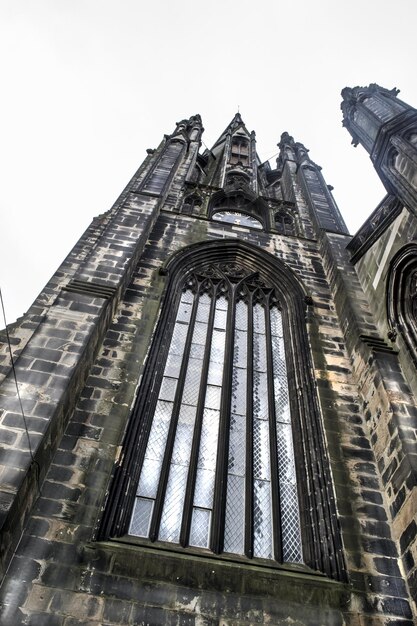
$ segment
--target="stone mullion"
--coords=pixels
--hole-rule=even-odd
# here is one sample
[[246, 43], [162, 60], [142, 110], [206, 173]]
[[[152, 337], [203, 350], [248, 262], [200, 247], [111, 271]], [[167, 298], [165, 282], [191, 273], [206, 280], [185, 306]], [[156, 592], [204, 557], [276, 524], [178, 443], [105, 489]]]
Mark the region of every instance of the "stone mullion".
[[236, 287], [229, 284], [229, 304], [227, 313], [226, 338], [220, 412], [219, 435], [216, 464], [216, 474], [214, 490], [214, 498], [210, 544], [210, 548], [216, 553], [222, 552], [224, 541], [225, 515], [227, 488], [227, 473], [231, 411], [230, 392], [232, 385], [233, 351], [236, 309]]
[[247, 373], [246, 396], [246, 436], [245, 491], [245, 553], [249, 558], [253, 558], [254, 511], [254, 474], [253, 469], [254, 465], [253, 458], [253, 374], [254, 370], [253, 365], [253, 295], [252, 291], [248, 290], [247, 301], [247, 310], [248, 314], [247, 321]]

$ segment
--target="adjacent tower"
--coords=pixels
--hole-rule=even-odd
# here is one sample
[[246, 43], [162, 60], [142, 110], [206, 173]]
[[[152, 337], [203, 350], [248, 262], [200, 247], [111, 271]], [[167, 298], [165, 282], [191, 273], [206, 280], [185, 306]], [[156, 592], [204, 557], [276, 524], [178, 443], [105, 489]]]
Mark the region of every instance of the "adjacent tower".
[[342, 106], [343, 116], [343, 123], [352, 136], [354, 145], [360, 144], [367, 150], [376, 169], [388, 191], [395, 196], [414, 213], [417, 205], [417, 110], [403, 102], [397, 96], [400, 91], [396, 89], [388, 90], [376, 84], [372, 84], [368, 87], [345, 88], [342, 92], [343, 100]]

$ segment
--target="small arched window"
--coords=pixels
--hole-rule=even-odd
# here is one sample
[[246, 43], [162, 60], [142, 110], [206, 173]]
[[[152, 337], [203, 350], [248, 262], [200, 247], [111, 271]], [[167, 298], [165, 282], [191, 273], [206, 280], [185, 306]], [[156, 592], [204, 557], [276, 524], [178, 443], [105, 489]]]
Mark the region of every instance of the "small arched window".
[[295, 235], [295, 227], [293, 217], [285, 211], [279, 211], [274, 215], [275, 226], [279, 233], [285, 235]]
[[200, 196], [197, 194], [191, 194], [185, 198], [181, 210], [181, 212], [185, 214], [196, 214], [200, 213], [202, 201]]
[[241, 165], [245, 166], [249, 165], [249, 141], [245, 138], [236, 136], [232, 138], [231, 148], [230, 163], [235, 165], [240, 163]]

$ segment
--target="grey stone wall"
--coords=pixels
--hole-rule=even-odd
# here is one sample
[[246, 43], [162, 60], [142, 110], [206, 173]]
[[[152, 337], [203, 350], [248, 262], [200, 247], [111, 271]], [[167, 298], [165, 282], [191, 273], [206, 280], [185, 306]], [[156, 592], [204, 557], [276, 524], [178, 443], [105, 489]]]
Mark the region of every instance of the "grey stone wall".
[[[227, 166], [227, 155], [220, 146], [207, 167], [207, 181], [196, 184], [205, 199], [199, 215], [181, 215], [182, 199], [189, 190], [198, 147], [199, 117], [178, 123], [174, 136], [185, 143], [169, 175], [159, 169], [152, 192], [144, 193], [142, 184], [158, 164], [169, 137], [151, 152], [109, 213], [93, 222], [26, 316], [12, 330], [18, 380], [30, 438], [30, 447], [5, 350], [1, 352], [3, 381], [0, 387], [0, 561], [4, 578], [0, 594], [2, 626], [38, 625], [47, 626], [150, 624], [248, 626], [254, 623], [311, 625], [412, 626], [415, 613], [415, 489], [412, 483], [417, 409], [409, 380], [403, 376], [404, 361], [386, 341], [377, 295], [370, 293], [371, 275], [365, 262], [355, 270], [346, 251], [348, 237], [321, 174], [313, 182], [302, 176], [294, 159], [283, 163], [283, 199], [295, 203], [302, 237], [285, 236], [207, 220], [208, 203]], [[115, 464], [122, 453], [121, 446], [163, 302], [168, 277], [160, 270], [173, 254], [194, 243], [238, 239], [261, 249], [284, 262], [304, 286], [309, 302], [305, 320], [312, 359], [311, 375], [315, 382], [336, 500], [337, 521], [341, 534], [348, 582], [340, 583], [302, 565], [254, 564], [244, 558], [193, 552], [173, 546], [169, 549], [130, 537], [98, 542], [96, 538]], [[265, 201], [278, 199], [277, 190], [268, 191], [266, 178], [256, 180]], [[406, 236], [406, 220], [401, 225], [400, 237]], [[325, 476], [316, 477], [326, 491]]]
[[[47, 625], [104, 624], [289, 624], [385, 624], [411, 626], [413, 620], [407, 590], [399, 567], [398, 543], [391, 533], [391, 510], [382, 484], [343, 332], [328, 281], [333, 268], [322, 264], [323, 253], [316, 241], [268, 234], [234, 226], [163, 212], [155, 222], [124, 295], [113, 316], [66, 426], [56, 436], [58, 447], [33, 508], [2, 589], [2, 625], [37, 624]], [[284, 261], [303, 282], [313, 299], [307, 321], [315, 375], [331, 464], [349, 581], [346, 585], [329, 580], [317, 573], [304, 574], [289, 566], [285, 568], [257, 567], [214, 557], [193, 558], [185, 552], [169, 551], [121, 542], [94, 542], [94, 534], [137, 386], [159, 312], [166, 278], [158, 270], [172, 253], [193, 242], [236, 237], [263, 248]], [[54, 363], [52, 349], [44, 345], [42, 363]], [[46, 393], [50, 378], [37, 382], [37, 388]], [[79, 303], [91, 308], [91, 296], [80, 296]], [[22, 426], [14, 425], [14, 430], [23, 438]], [[26, 365], [31, 372], [37, 355]], [[16, 411], [5, 411], [4, 420]], [[77, 320], [77, 333], [84, 322]]]
[[[401, 214], [393, 224], [394, 229], [388, 232], [360, 259], [358, 273], [348, 259], [345, 240], [335, 241], [336, 235], [329, 235], [324, 247], [324, 252], [332, 269], [331, 274], [332, 287], [349, 354], [353, 377], [357, 386], [366, 422], [366, 432], [377, 463], [378, 472], [383, 484], [383, 495], [388, 506], [388, 517], [393, 537], [398, 543], [411, 594], [415, 602], [417, 598], [415, 565], [416, 543], [415, 525], [416, 505], [416, 459], [417, 449], [415, 435], [417, 408], [415, 396], [404, 374], [404, 351], [399, 351], [387, 336], [388, 329], [386, 319], [386, 278], [389, 261], [402, 242], [395, 239], [408, 220], [407, 215]], [[384, 265], [375, 261], [375, 257], [384, 259]], [[410, 223], [404, 232], [410, 233]], [[363, 292], [359, 283], [359, 277], [364, 287]], [[386, 240], [391, 237], [391, 246]], [[379, 275], [378, 284], [374, 279]], [[379, 293], [371, 293], [372, 288]]]

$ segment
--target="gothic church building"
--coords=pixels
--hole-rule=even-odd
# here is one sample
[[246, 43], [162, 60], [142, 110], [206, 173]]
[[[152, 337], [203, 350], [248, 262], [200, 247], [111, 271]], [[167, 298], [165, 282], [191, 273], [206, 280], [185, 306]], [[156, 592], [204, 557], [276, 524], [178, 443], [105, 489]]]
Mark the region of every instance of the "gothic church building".
[[119, 626], [123, 625], [242, 626], [257, 624], [308, 626], [413, 626], [417, 617], [417, 111], [397, 98], [397, 91], [372, 85], [342, 90], [343, 122], [355, 142], [365, 147], [388, 193], [355, 236], [350, 236], [321, 170], [303, 145], [283, 132], [275, 167], [258, 159], [255, 136], [237, 113], [212, 148], [201, 151], [202, 122], [199, 114], [181, 121], [147, 157], [109, 212], [96, 217], [26, 314], [1, 335], [0, 372], [0, 619], [1, 626]]

